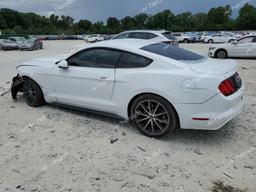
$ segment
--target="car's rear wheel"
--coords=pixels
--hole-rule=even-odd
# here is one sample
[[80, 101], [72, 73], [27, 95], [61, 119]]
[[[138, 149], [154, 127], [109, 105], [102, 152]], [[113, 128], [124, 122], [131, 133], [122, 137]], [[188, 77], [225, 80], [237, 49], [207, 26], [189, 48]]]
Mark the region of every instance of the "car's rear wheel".
[[29, 78], [24, 78], [23, 89], [23, 93], [26, 103], [30, 106], [34, 107], [38, 107], [44, 105], [45, 103], [44, 97], [42, 91], [40, 87], [36, 82]]
[[211, 39], [207, 41], [209, 42], [207, 43], [211, 43], [211, 45], [214, 41]]
[[184, 39], [183, 42], [183, 43], [187, 43], [185, 44], [189, 43], [189, 40], [188, 39]]
[[172, 132], [177, 128], [178, 122], [176, 113], [174, 109], [170, 103], [161, 97], [155, 95], [147, 94], [145, 95], [139, 96], [133, 103], [131, 107], [130, 115], [130, 119], [132, 120], [134, 124], [139, 130], [141, 132], [145, 135], [151, 137], [158, 138], [163, 136], [170, 132]]
[[218, 50], [216, 53], [216, 57], [220, 59], [224, 59], [227, 58], [227, 52], [224, 50]]

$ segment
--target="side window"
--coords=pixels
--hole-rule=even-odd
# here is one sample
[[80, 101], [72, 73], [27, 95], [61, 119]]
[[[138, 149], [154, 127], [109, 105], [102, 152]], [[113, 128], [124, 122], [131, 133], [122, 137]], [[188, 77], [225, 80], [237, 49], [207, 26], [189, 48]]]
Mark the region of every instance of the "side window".
[[98, 48], [94, 49], [84, 50], [70, 57], [67, 61], [70, 67], [71, 66], [89, 67], [96, 68], [115, 68], [116, 65], [121, 55], [121, 53], [117, 51], [113, 50], [100, 48]]
[[125, 52], [121, 57], [121, 58], [117, 66], [117, 68], [142, 68], [147, 66], [151, 64], [152, 62], [152, 60], [147, 58], [146, 57], [134, 54]]
[[239, 40], [240, 45], [241, 44], [246, 43], [251, 43], [253, 41], [253, 37], [246, 37], [244, 38]]
[[144, 33], [143, 37], [145, 38], [143, 39], [152, 39], [158, 36], [152, 33]]
[[140, 33], [135, 32], [131, 32], [133, 33], [130, 33], [129, 38], [141, 39], [141, 37]]
[[114, 39], [124, 39], [129, 37], [129, 33], [123, 33], [125, 34], [121, 34], [115, 37]]
[[151, 39], [156, 37], [158, 36], [152, 33], [142, 32], [134, 32], [130, 34], [129, 37], [129, 38], [142, 39]]

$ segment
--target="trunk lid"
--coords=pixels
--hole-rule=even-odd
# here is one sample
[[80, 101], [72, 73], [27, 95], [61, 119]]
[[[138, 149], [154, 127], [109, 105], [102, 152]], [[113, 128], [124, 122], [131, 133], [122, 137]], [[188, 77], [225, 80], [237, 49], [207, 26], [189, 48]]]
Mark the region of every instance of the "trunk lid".
[[237, 69], [237, 65], [236, 61], [227, 59], [227, 60], [207, 58], [199, 61], [187, 62], [185, 63], [189, 64], [190, 68], [194, 71], [200, 73], [204, 73], [214, 75], [223, 75], [232, 71], [236, 69]]

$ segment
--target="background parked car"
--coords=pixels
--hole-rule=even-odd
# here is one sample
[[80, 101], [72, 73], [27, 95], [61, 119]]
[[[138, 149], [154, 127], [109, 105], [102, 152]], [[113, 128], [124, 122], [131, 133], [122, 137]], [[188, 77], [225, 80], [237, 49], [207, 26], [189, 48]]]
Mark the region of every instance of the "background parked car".
[[215, 32], [204, 32], [202, 33], [200, 38], [201, 42], [205, 42], [204, 41], [205, 38], [213, 35], [217, 33]]
[[202, 33], [200, 32], [186, 32], [185, 34], [190, 37], [190, 38], [193, 43], [198, 42], [202, 41], [201, 40], [201, 37]]
[[29, 39], [25, 41], [20, 44], [19, 45], [19, 49], [22, 50], [34, 50], [43, 49], [43, 42], [41, 40], [37, 39]]
[[2, 48], [2, 42], [5, 40], [1, 39], [0, 39], [0, 51]]
[[91, 35], [85, 38], [85, 41], [89, 43], [92, 43], [105, 40], [104, 37], [99, 34], [93, 34], [95, 35]]
[[124, 39], [128, 38], [137, 39], [141, 39], [150, 40], [158, 42], [162, 42], [174, 45], [175, 46], [179, 46], [179, 43], [177, 39], [173, 34], [172, 32], [166, 31], [162, 31], [144, 30], [136, 30], [132, 31], [129, 31], [123, 32], [113, 37], [112, 39]]
[[9, 37], [9, 40], [13, 42], [17, 42], [15, 43], [20, 44], [26, 40], [24, 37]]
[[221, 44], [219, 45], [215, 45], [209, 48], [208, 53], [209, 56], [212, 57], [221, 58], [223, 59], [229, 57], [239, 57], [256, 58], [256, 35], [252, 36], [246, 36], [238, 40], [231, 43]]
[[19, 49], [19, 47], [18, 43], [17, 43], [13, 41], [8, 40], [4, 40], [1, 44], [2, 44], [2, 50], [15, 50]]
[[104, 40], [108, 40], [112, 38], [111, 35], [106, 34], [101, 36], [105, 37], [104, 38]]
[[183, 33], [173, 33], [173, 34], [177, 39], [179, 42], [186, 43], [192, 42], [192, 38], [189, 36]]
[[237, 39], [235, 38], [230, 36], [219, 34], [215, 34], [211, 36], [207, 36], [204, 40], [205, 43], [229, 43]]

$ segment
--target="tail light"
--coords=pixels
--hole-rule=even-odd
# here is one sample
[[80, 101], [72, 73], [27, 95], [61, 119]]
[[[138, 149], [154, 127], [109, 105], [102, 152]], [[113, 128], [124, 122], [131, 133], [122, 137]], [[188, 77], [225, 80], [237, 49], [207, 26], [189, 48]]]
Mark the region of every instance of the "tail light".
[[233, 94], [238, 90], [240, 89], [242, 85], [242, 81], [237, 72], [236, 74], [225, 80], [219, 85], [219, 90], [223, 95], [228, 96]]

